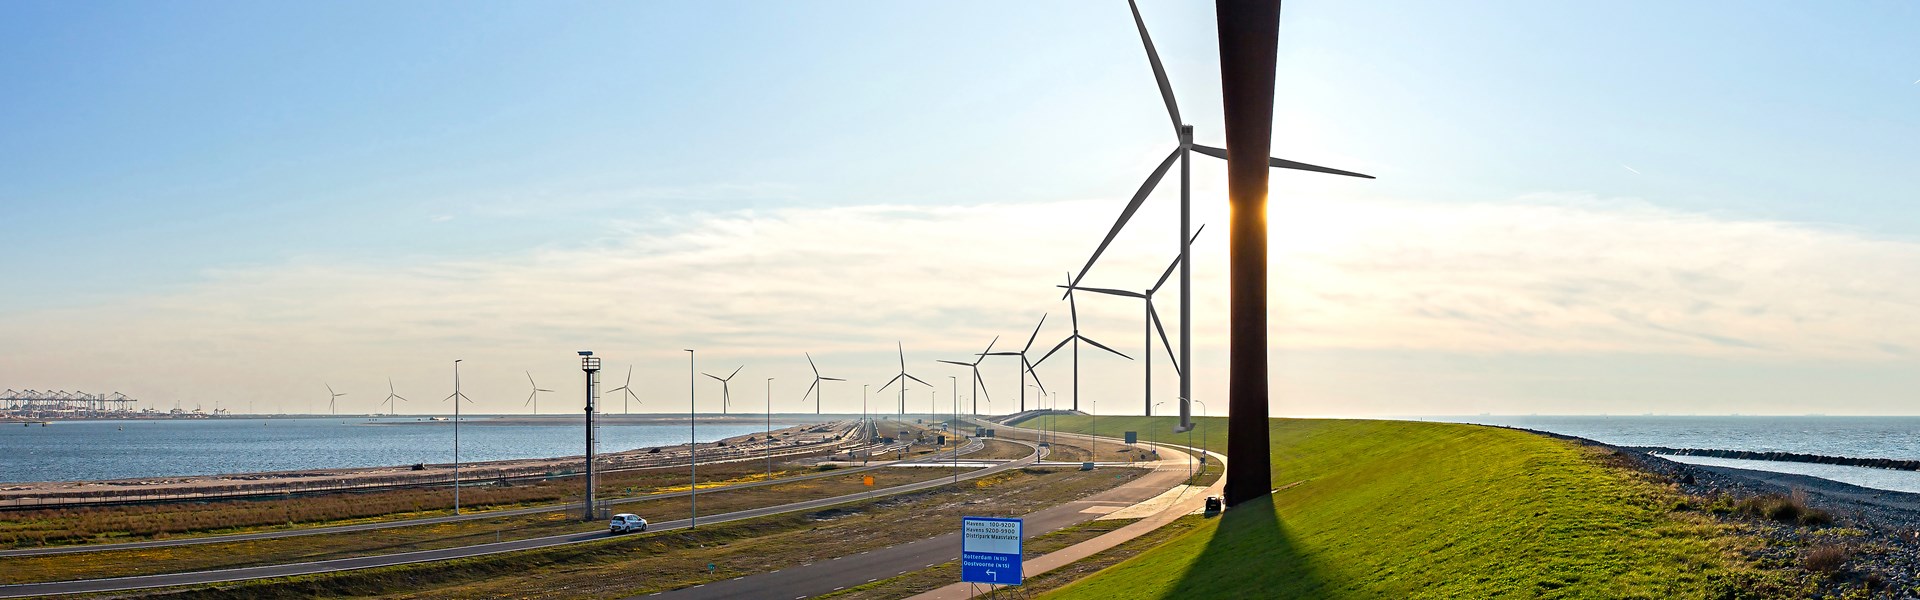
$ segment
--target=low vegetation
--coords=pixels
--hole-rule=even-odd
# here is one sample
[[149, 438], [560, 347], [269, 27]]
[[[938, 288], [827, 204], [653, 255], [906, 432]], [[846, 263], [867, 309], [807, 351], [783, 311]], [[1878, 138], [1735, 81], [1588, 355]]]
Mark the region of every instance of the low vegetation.
[[[9, 548], [132, 541], [188, 534], [221, 534], [449, 515], [453, 500], [451, 487], [434, 487], [221, 501], [0, 512], [0, 547]], [[541, 480], [516, 482], [472, 481], [462, 485], [461, 500], [466, 512], [578, 501], [581, 487], [579, 476], [568, 473]], [[603, 474], [598, 491], [605, 497], [633, 496], [685, 486], [685, 468], [665, 467]], [[703, 486], [765, 479], [764, 464], [749, 461], [702, 466]], [[776, 478], [804, 470], [777, 464]]]
[[[1781, 574], [1757, 567], [1742, 556], [1757, 542], [1699, 511], [1676, 510], [1677, 494], [1639, 474], [1608, 465], [1602, 451], [1517, 430], [1454, 424], [1392, 421], [1275, 419], [1270, 423], [1272, 474], [1279, 492], [1238, 507], [1150, 551], [1050, 594], [1050, 598], [1161, 598], [1268, 597], [1358, 598], [1511, 597], [1578, 598], [1755, 598], [1797, 596], [1805, 592]], [[1100, 434], [1116, 436], [1124, 430], [1171, 429], [1173, 419], [1099, 418]], [[1224, 418], [1207, 423], [1206, 444], [1217, 449], [1226, 447]], [[1086, 431], [1092, 423], [1081, 417], [1058, 419], [1061, 430]]]

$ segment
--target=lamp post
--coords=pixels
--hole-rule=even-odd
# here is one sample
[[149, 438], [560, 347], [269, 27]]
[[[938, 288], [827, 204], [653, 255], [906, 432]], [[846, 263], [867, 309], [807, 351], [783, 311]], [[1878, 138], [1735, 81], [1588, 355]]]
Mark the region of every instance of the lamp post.
[[[868, 396], [869, 384], [863, 384], [862, 407], [862, 417], [861, 421], [862, 435], [867, 441], [871, 441], [868, 419]], [[869, 464], [872, 451], [872, 449], [870, 445], [863, 459], [863, 465]]]
[[684, 349], [689, 355], [689, 424], [690, 436], [689, 443], [690, 465], [690, 518], [689, 529], [697, 528], [697, 438], [695, 404], [695, 385], [696, 381], [695, 360], [695, 351], [691, 349]]
[[578, 351], [586, 378], [585, 399], [585, 424], [586, 428], [584, 520], [592, 521], [595, 517], [594, 491], [595, 481], [594, 471], [595, 445], [595, 397], [597, 393], [597, 374], [602, 362], [589, 351]]
[[1091, 445], [1089, 460], [1090, 463], [1097, 463], [1097, 399], [1090, 401], [1090, 413]]
[[959, 412], [961, 404], [957, 395], [957, 377], [950, 376], [955, 382], [954, 396], [952, 397], [954, 417], [948, 429], [948, 447], [953, 454], [953, 483], [957, 485], [959, 446]]
[[454, 376], [455, 390], [452, 398], [455, 408], [454, 431], [454, 485], [455, 515], [460, 515], [460, 474], [459, 441], [460, 406], [463, 399], [460, 388], [459, 365], [463, 359], [455, 359], [454, 364]]
[[766, 379], [767, 383], [767, 391], [766, 402], [767, 406], [766, 423], [766, 437], [764, 441], [766, 448], [766, 464], [767, 476], [770, 481], [771, 477], [771, 452], [772, 448], [771, 431], [771, 382], [775, 379], [770, 377]]
[[[1154, 455], [1156, 460], [1158, 460], [1156, 434], [1157, 429], [1149, 421], [1148, 425], [1149, 431], [1150, 446]], [[1154, 403], [1153, 407], [1156, 408], [1160, 405], [1165, 403], [1165, 401], [1162, 401]]]
[[[1204, 402], [1196, 399], [1191, 402], [1200, 405], [1202, 418], [1200, 422], [1201, 436], [1201, 454], [1198, 459], [1199, 471], [1203, 473], [1207, 454], [1206, 447], [1205, 418], [1208, 413], [1207, 408]], [[1190, 439], [1189, 448], [1192, 448], [1191, 437], [1191, 428], [1189, 431]]]

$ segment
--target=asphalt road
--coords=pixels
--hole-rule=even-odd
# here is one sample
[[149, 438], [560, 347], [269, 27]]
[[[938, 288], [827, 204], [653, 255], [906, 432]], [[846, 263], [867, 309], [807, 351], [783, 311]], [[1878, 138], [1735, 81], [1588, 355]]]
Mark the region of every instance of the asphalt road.
[[[178, 546], [358, 532], [392, 528], [436, 524], [580, 509], [580, 503], [572, 503], [505, 510], [473, 512], [464, 514], [337, 526], [308, 528], [251, 533], [103, 544], [92, 544], [0, 550], [0, 558], [65, 554]], [[702, 490], [707, 491], [748, 488], [841, 475], [884, 467], [892, 463], [879, 463], [872, 465], [777, 479], [737, 484]], [[685, 496], [691, 492], [682, 491], [606, 500], [606, 504], [613, 505]], [[929, 460], [923, 457], [910, 462]]]
[[[781, 600], [809, 598], [957, 560], [961, 549], [958, 532], [932, 537], [846, 557], [665, 592], [633, 597], [627, 600], [696, 600], [747, 599]], [[1153, 498], [1188, 479], [1186, 468], [1158, 470], [1098, 494], [1023, 515], [1023, 536], [1029, 538], [1089, 521], [1103, 514]], [[1062, 433], [1061, 438], [1088, 439], [1084, 436]], [[1005, 440], [1034, 446], [1038, 443], [1006, 438]], [[1103, 438], [1102, 442], [1123, 443], [1119, 439]]]
[[[102, 579], [8, 585], [0, 585], [0, 599], [45, 595], [104, 592], [148, 588], [197, 585], [264, 578], [304, 575], [445, 560], [543, 548], [608, 538], [606, 531], [585, 532], [459, 547], [374, 556], [208, 571]], [[952, 479], [941, 478], [926, 481], [834, 497], [706, 516], [698, 521], [713, 524], [790, 512], [810, 510], [845, 503], [931, 488], [950, 483]], [[968, 480], [1027, 465], [1039, 458], [1037, 453], [1026, 458], [958, 475], [959, 479]], [[683, 519], [650, 524], [649, 532], [668, 531], [690, 527], [690, 520]], [[830, 474], [842, 475], [854, 471], [836, 470]]]

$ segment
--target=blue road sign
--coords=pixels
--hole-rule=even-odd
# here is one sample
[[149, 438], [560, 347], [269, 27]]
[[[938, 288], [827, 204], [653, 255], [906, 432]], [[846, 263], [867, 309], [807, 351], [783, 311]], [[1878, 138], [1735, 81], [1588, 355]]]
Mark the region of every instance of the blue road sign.
[[1023, 581], [1022, 560], [1023, 521], [1019, 519], [977, 517], [963, 517], [962, 542], [962, 582], [1019, 586]]

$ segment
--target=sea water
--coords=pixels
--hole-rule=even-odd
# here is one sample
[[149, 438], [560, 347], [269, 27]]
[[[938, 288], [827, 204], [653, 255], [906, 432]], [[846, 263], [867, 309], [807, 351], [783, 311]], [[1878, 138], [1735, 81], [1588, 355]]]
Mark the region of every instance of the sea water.
[[[1754, 451], [1775, 451], [1832, 456], [1920, 460], [1920, 417], [1789, 416], [1480, 416], [1424, 417], [1420, 419], [1518, 427], [1581, 437], [1619, 446], [1652, 446]], [[1666, 456], [1674, 461], [1808, 475], [1873, 488], [1920, 493], [1920, 472], [1796, 462], [1729, 459], [1688, 456]]]
[[[454, 430], [450, 421], [426, 421], [424, 417], [359, 417], [319, 418], [57, 421], [47, 426], [0, 425], [0, 482], [95, 480], [440, 463], [452, 463]], [[578, 419], [559, 418], [486, 424], [487, 417], [464, 417], [459, 432], [461, 462], [582, 455], [585, 429]], [[605, 424], [598, 428], [601, 453], [686, 443], [691, 432], [683, 421], [636, 424]], [[705, 442], [763, 431], [764, 425], [732, 421], [698, 425], [698, 440]], [[775, 416], [774, 428], [822, 420]]]

